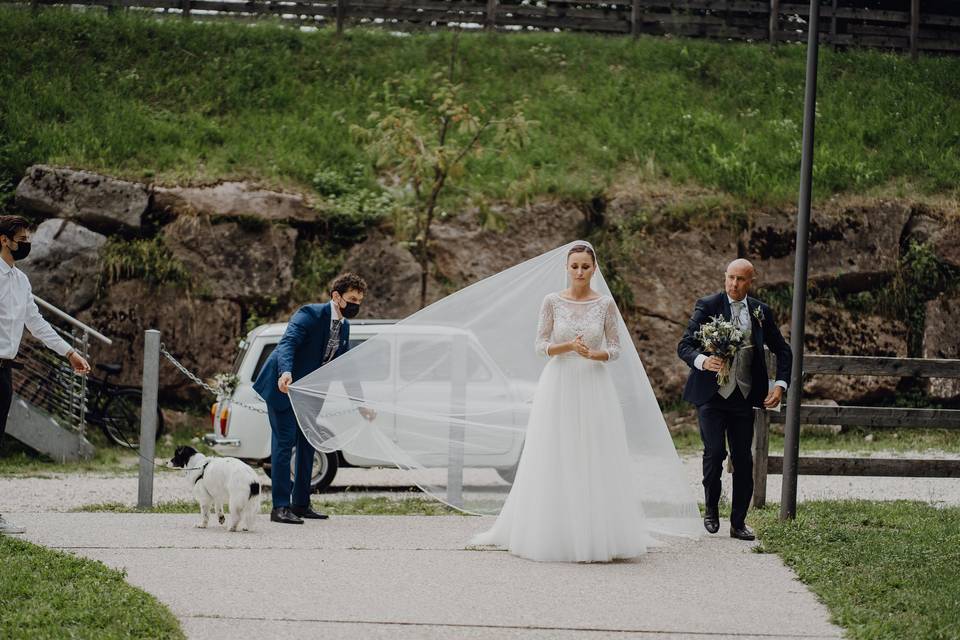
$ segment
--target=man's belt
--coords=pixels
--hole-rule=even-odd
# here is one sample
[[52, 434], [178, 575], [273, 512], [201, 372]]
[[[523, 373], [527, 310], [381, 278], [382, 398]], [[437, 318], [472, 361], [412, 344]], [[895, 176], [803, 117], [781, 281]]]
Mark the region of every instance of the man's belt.
[[22, 365], [14, 360], [6, 359], [0, 359], [0, 371], [7, 368], [12, 369], [18, 369], [22, 367]]

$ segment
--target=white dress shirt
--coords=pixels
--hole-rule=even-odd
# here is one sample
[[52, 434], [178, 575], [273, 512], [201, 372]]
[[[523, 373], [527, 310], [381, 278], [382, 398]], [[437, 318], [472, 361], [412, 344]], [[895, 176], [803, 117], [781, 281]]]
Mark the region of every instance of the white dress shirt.
[[[733, 304], [737, 302], [742, 302], [738, 322], [741, 327], [750, 326], [750, 317], [746, 298], [740, 301], [735, 301], [728, 294], [728, 301], [731, 306], [731, 312], [732, 314]], [[703, 366], [708, 357], [706, 354], [699, 354], [695, 360], [696, 369], [703, 370]], [[785, 392], [788, 388], [786, 381], [781, 380], [777, 380], [774, 385], [782, 387]]]
[[329, 303], [331, 307], [331, 319], [330, 328], [332, 331], [334, 319], [340, 320], [342, 324], [343, 319], [340, 307], [332, 298]]
[[26, 275], [18, 269], [7, 264], [4, 260], [0, 259], [0, 359], [12, 360], [17, 356], [25, 325], [33, 336], [42, 342], [50, 349], [63, 356], [73, 349], [41, 315], [37, 306], [32, 297], [32, 288]]

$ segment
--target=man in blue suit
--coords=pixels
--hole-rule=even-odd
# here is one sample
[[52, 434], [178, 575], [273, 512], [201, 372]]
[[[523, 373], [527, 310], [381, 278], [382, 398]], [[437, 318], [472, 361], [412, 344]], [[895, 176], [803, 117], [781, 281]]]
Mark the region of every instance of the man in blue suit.
[[[778, 407], [790, 380], [793, 353], [781, 334], [769, 306], [747, 295], [754, 281], [754, 268], [748, 260], [738, 259], [728, 265], [725, 275], [725, 291], [701, 298], [678, 345], [678, 355], [691, 369], [683, 394], [685, 400], [697, 406], [700, 432], [704, 446], [703, 461], [703, 484], [705, 491], [705, 528], [710, 534], [719, 531], [719, 504], [723, 463], [727, 454], [724, 439], [729, 443], [733, 470], [733, 486], [730, 523], [730, 537], [752, 541], [755, 536], [744, 522], [753, 492], [753, 407]], [[733, 322], [750, 337], [747, 348], [741, 349], [732, 360], [728, 382], [721, 387], [716, 376], [723, 363], [721, 358], [704, 352], [694, 334], [715, 315]], [[776, 383], [769, 389], [764, 344], [776, 355]]]
[[[272, 450], [271, 454], [273, 507], [270, 521], [291, 524], [302, 524], [304, 519], [327, 519], [326, 515], [314, 511], [310, 504], [310, 482], [315, 451], [301, 431], [288, 396], [289, 385], [349, 350], [349, 318], [355, 317], [359, 311], [367, 286], [362, 277], [346, 272], [331, 284], [331, 299], [330, 303], [305, 305], [294, 314], [277, 346], [265, 362], [253, 386], [266, 403], [272, 431]], [[294, 478], [292, 483], [288, 472], [294, 447], [296, 451]], [[362, 407], [358, 410], [366, 419], [372, 419], [374, 413]]]

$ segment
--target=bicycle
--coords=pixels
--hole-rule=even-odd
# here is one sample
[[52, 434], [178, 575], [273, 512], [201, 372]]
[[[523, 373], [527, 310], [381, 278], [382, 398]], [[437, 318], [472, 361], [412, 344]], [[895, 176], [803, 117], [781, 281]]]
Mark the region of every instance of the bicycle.
[[[108, 381], [111, 376], [119, 374], [122, 370], [122, 364], [99, 364], [95, 367], [105, 373], [104, 378], [88, 377], [87, 386], [90, 393], [85, 418], [88, 423], [99, 426], [107, 438], [115, 445], [138, 450], [141, 424], [142, 390], [137, 387], [115, 384]], [[158, 405], [157, 410], [157, 420], [156, 437], [158, 440], [163, 432], [164, 422], [162, 411]]]

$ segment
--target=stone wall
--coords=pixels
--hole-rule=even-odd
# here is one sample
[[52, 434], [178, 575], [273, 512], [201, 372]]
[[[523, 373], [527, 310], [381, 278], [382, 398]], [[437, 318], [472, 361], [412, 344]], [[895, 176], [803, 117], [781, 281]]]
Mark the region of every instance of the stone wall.
[[[115, 339], [115, 346], [93, 352], [95, 360], [124, 362], [124, 381], [136, 385], [140, 375], [143, 329], [159, 328], [169, 349], [205, 378], [229, 369], [247, 324], [285, 320], [298, 305], [313, 300], [297, 298], [297, 256], [306, 242], [328, 247], [342, 269], [360, 272], [370, 284], [364, 317], [403, 318], [418, 309], [420, 269], [410, 250], [395, 240], [388, 227], [370, 229], [350, 247], [333, 241], [322, 205], [303, 195], [270, 191], [243, 183], [164, 188], [118, 180], [88, 172], [39, 165], [31, 167], [17, 189], [17, 202], [27, 213], [40, 218], [31, 258], [22, 263], [38, 294]], [[577, 237], [588, 237], [599, 248], [602, 267], [613, 283], [634, 341], [661, 401], [671, 402], [679, 396], [688, 368], [676, 358], [676, 346], [697, 298], [721, 290], [724, 265], [738, 255], [754, 261], [766, 292], [782, 296], [792, 281], [795, 210], [745, 211], [720, 195], [693, 188], [638, 182], [617, 185], [590, 203], [543, 201], [523, 207], [493, 205], [504, 226], [496, 231], [482, 227], [478, 212], [466, 210], [435, 225], [428, 299], [432, 300]], [[808, 308], [806, 350], [818, 353], [906, 356], [908, 326], [882, 311], [847, 308], [844, 299], [885, 288], [896, 275], [908, 241], [925, 242], [943, 264], [960, 269], [960, 227], [956, 211], [898, 200], [858, 199], [832, 200], [814, 212], [810, 248], [810, 279], [816, 291], [831, 296], [813, 299]], [[162, 284], [136, 279], [106, 279], [102, 256], [109, 237], [125, 241], [151, 239], [187, 270], [187, 282]], [[960, 299], [952, 288], [924, 304], [923, 350], [926, 357], [960, 357], [960, 334], [956, 329]], [[806, 393], [843, 402], [891, 394], [897, 381], [822, 377], [809, 380]], [[203, 393], [166, 364], [160, 372], [164, 399], [199, 401]], [[960, 383], [934, 380], [931, 390], [939, 399], [960, 400]], [[790, 318], [779, 317], [780, 326], [786, 335]]]

